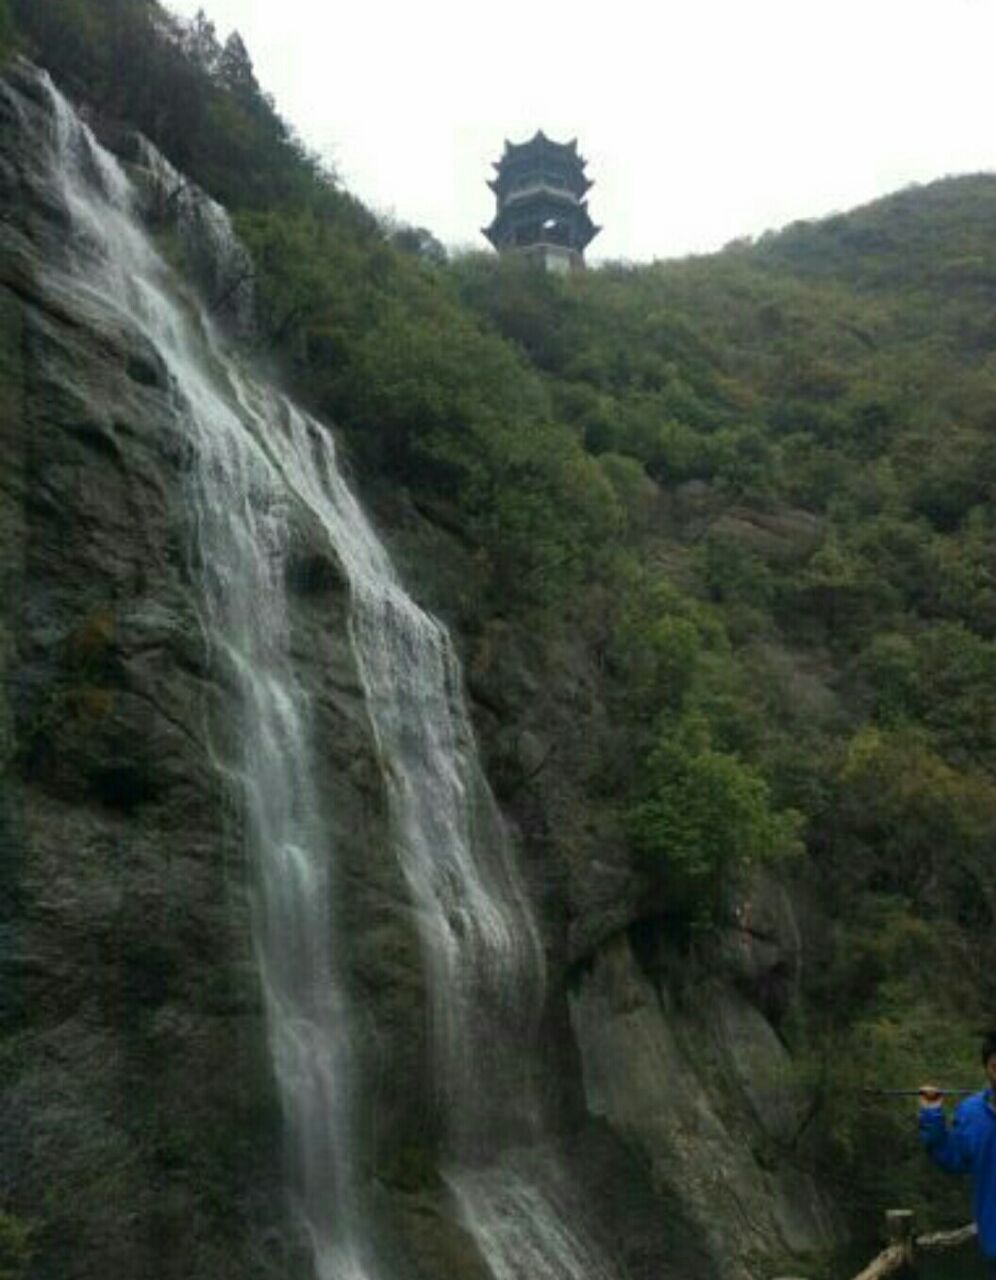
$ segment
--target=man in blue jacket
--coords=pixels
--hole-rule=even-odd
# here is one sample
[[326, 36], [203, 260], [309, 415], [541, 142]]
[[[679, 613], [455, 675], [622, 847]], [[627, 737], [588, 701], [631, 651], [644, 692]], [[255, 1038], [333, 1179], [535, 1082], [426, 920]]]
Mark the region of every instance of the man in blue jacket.
[[920, 1091], [919, 1138], [933, 1162], [948, 1172], [970, 1174], [972, 1179], [973, 1207], [980, 1248], [996, 1278], [996, 1030], [984, 1037], [982, 1045], [982, 1060], [989, 1087], [961, 1102], [955, 1110], [952, 1124], [948, 1126], [943, 1109], [942, 1095], [934, 1086], [923, 1086]]

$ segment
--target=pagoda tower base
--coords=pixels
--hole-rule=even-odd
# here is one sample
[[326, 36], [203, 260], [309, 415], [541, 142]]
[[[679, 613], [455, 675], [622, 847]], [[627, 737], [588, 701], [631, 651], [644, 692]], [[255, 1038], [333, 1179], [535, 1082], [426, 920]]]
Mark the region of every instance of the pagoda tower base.
[[583, 255], [577, 250], [561, 245], [541, 243], [529, 246], [525, 246], [518, 250], [519, 254], [541, 265], [551, 274], [566, 275], [575, 270], [582, 270], [585, 266]]

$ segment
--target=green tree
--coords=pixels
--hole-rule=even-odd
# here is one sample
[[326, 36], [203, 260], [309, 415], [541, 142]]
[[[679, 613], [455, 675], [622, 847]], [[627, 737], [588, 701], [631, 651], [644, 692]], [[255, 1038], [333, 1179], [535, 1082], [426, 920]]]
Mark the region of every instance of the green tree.
[[919, 692], [915, 647], [912, 641], [902, 634], [889, 633], [875, 636], [859, 661], [873, 692], [875, 717], [879, 723], [891, 726], [909, 719], [916, 709]]
[[215, 73], [218, 79], [229, 91], [253, 105], [259, 97], [260, 91], [251, 59], [242, 37], [237, 31], [233, 31], [227, 39], [217, 59]]
[[180, 39], [181, 47], [191, 60], [211, 76], [215, 73], [221, 54], [221, 47], [214, 24], [201, 8], [183, 31]]
[[800, 814], [773, 810], [768, 787], [757, 771], [731, 754], [715, 751], [709, 744], [707, 727], [693, 718], [666, 727], [646, 763], [643, 793], [628, 813], [628, 833], [638, 855], [653, 860], [664, 880], [675, 911], [700, 920], [716, 919], [721, 913], [725, 894], [734, 878], [757, 862], [799, 852]]
[[838, 773], [839, 790], [833, 816], [837, 827], [835, 874], [849, 876], [852, 886], [863, 885], [905, 896], [919, 911], [927, 915], [960, 920], [972, 928], [989, 928], [996, 917], [996, 899], [987, 869], [988, 851], [996, 825], [996, 787], [979, 771], [957, 769], [936, 755], [923, 731], [910, 728], [891, 730], [867, 727], [857, 732], [848, 744]]

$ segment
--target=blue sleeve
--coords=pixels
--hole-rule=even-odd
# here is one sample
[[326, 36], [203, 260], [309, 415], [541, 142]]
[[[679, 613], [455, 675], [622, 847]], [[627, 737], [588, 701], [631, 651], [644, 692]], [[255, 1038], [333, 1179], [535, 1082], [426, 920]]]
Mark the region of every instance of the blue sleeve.
[[962, 1139], [957, 1112], [952, 1127], [948, 1128], [942, 1106], [922, 1108], [919, 1115], [918, 1130], [919, 1139], [933, 1163], [948, 1172], [957, 1174], [970, 1172], [970, 1154]]

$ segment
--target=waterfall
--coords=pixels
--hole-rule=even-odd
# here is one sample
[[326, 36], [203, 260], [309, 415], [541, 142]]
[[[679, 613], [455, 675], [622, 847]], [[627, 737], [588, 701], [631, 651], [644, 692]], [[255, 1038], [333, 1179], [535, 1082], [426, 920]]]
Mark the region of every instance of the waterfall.
[[[288, 651], [288, 611], [284, 574], [290, 494], [266, 440], [265, 424], [239, 407], [239, 373], [223, 353], [207, 318], [157, 252], [136, 215], [136, 192], [116, 160], [102, 149], [48, 79], [40, 75], [36, 86], [47, 96], [49, 131], [31, 140], [46, 201], [56, 197], [73, 230], [60, 259], [47, 263], [45, 287], [103, 326], [125, 326], [144, 339], [166, 369], [177, 429], [192, 456], [187, 476], [194, 534], [192, 555], [200, 580], [201, 624], [220, 676], [238, 691], [243, 716], [234, 735], [239, 751], [219, 750], [216, 764], [242, 791], [253, 871], [252, 904], [254, 942], [263, 992], [273, 1066], [285, 1123], [292, 1208], [302, 1233], [310, 1240], [318, 1280], [370, 1280], [377, 1274], [355, 1173], [355, 1139], [350, 1126], [356, 1086], [350, 1052], [350, 1019], [333, 954], [334, 884], [315, 776], [308, 697], [295, 678]], [[216, 205], [204, 213], [215, 237], [227, 220]]]
[[[291, 662], [285, 574], [291, 508], [301, 503], [315, 516], [350, 583], [351, 636], [386, 786], [397, 853], [417, 917], [431, 996], [435, 1085], [444, 1143], [443, 1170], [455, 1207], [497, 1280], [608, 1280], [610, 1269], [584, 1237], [571, 1186], [544, 1140], [534, 1046], [546, 993], [541, 939], [498, 811], [480, 768], [455, 653], [445, 629], [407, 597], [383, 547], [340, 473], [329, 430], [243, 370], [215, 334], [210, 319], [163, 260], [140, 222], [133, 183], [42, 75], [51, 128], [31, 141], [48, 202], [55, 195], [72, 229], [61, 257], [47, 266], [46, 287], [101, 323], [124, 326], [142, 337], [167, 372], [177, 429], [191, 457], [188, 480], [202, 627], [216, 665], [238, 694], [242, 712], [235, 748], [218, 746], [216, 763], [242, 791], [253, 872], [253, 929], [273, 1063], [285, 1123], [292, 1211], [311, 1244], [318, 1280], [373, 1280], [382, 1274], [356, 1169], [359, 1155], [352, 1122], [359, 1085], [351, 1051], [351, 1013], [337, 963], [335, 870], [317, 782], [310, 705]], [[200, 216], [225, 254], [239, 256], [224, 212], [205, 200]]]
[[333, 441], [326, 430], [285, 401], [286, 437], [294, 456], [282, 460], [289, 483], [321, 519], [345, 569], [352, 588], [351, 630], [373, 728], [384, 764], [399, 858], [416, 908], [430, 983], [436, 1082], [444, 1112], [446, 1177], [467, 1227], [497, 1280], [607, 1280], [612, 1272], [576, 1224], [583, 1214], [555, 1158], [543, 1149], [543, 1121], [535, 1084], [535, 1043], [545, 995], [545, 964], [538, 930], [495, 802], [481, 770], [463, 694], [462, 674], [447, 631], [406, 596], [379, 540], [336, 468]]

